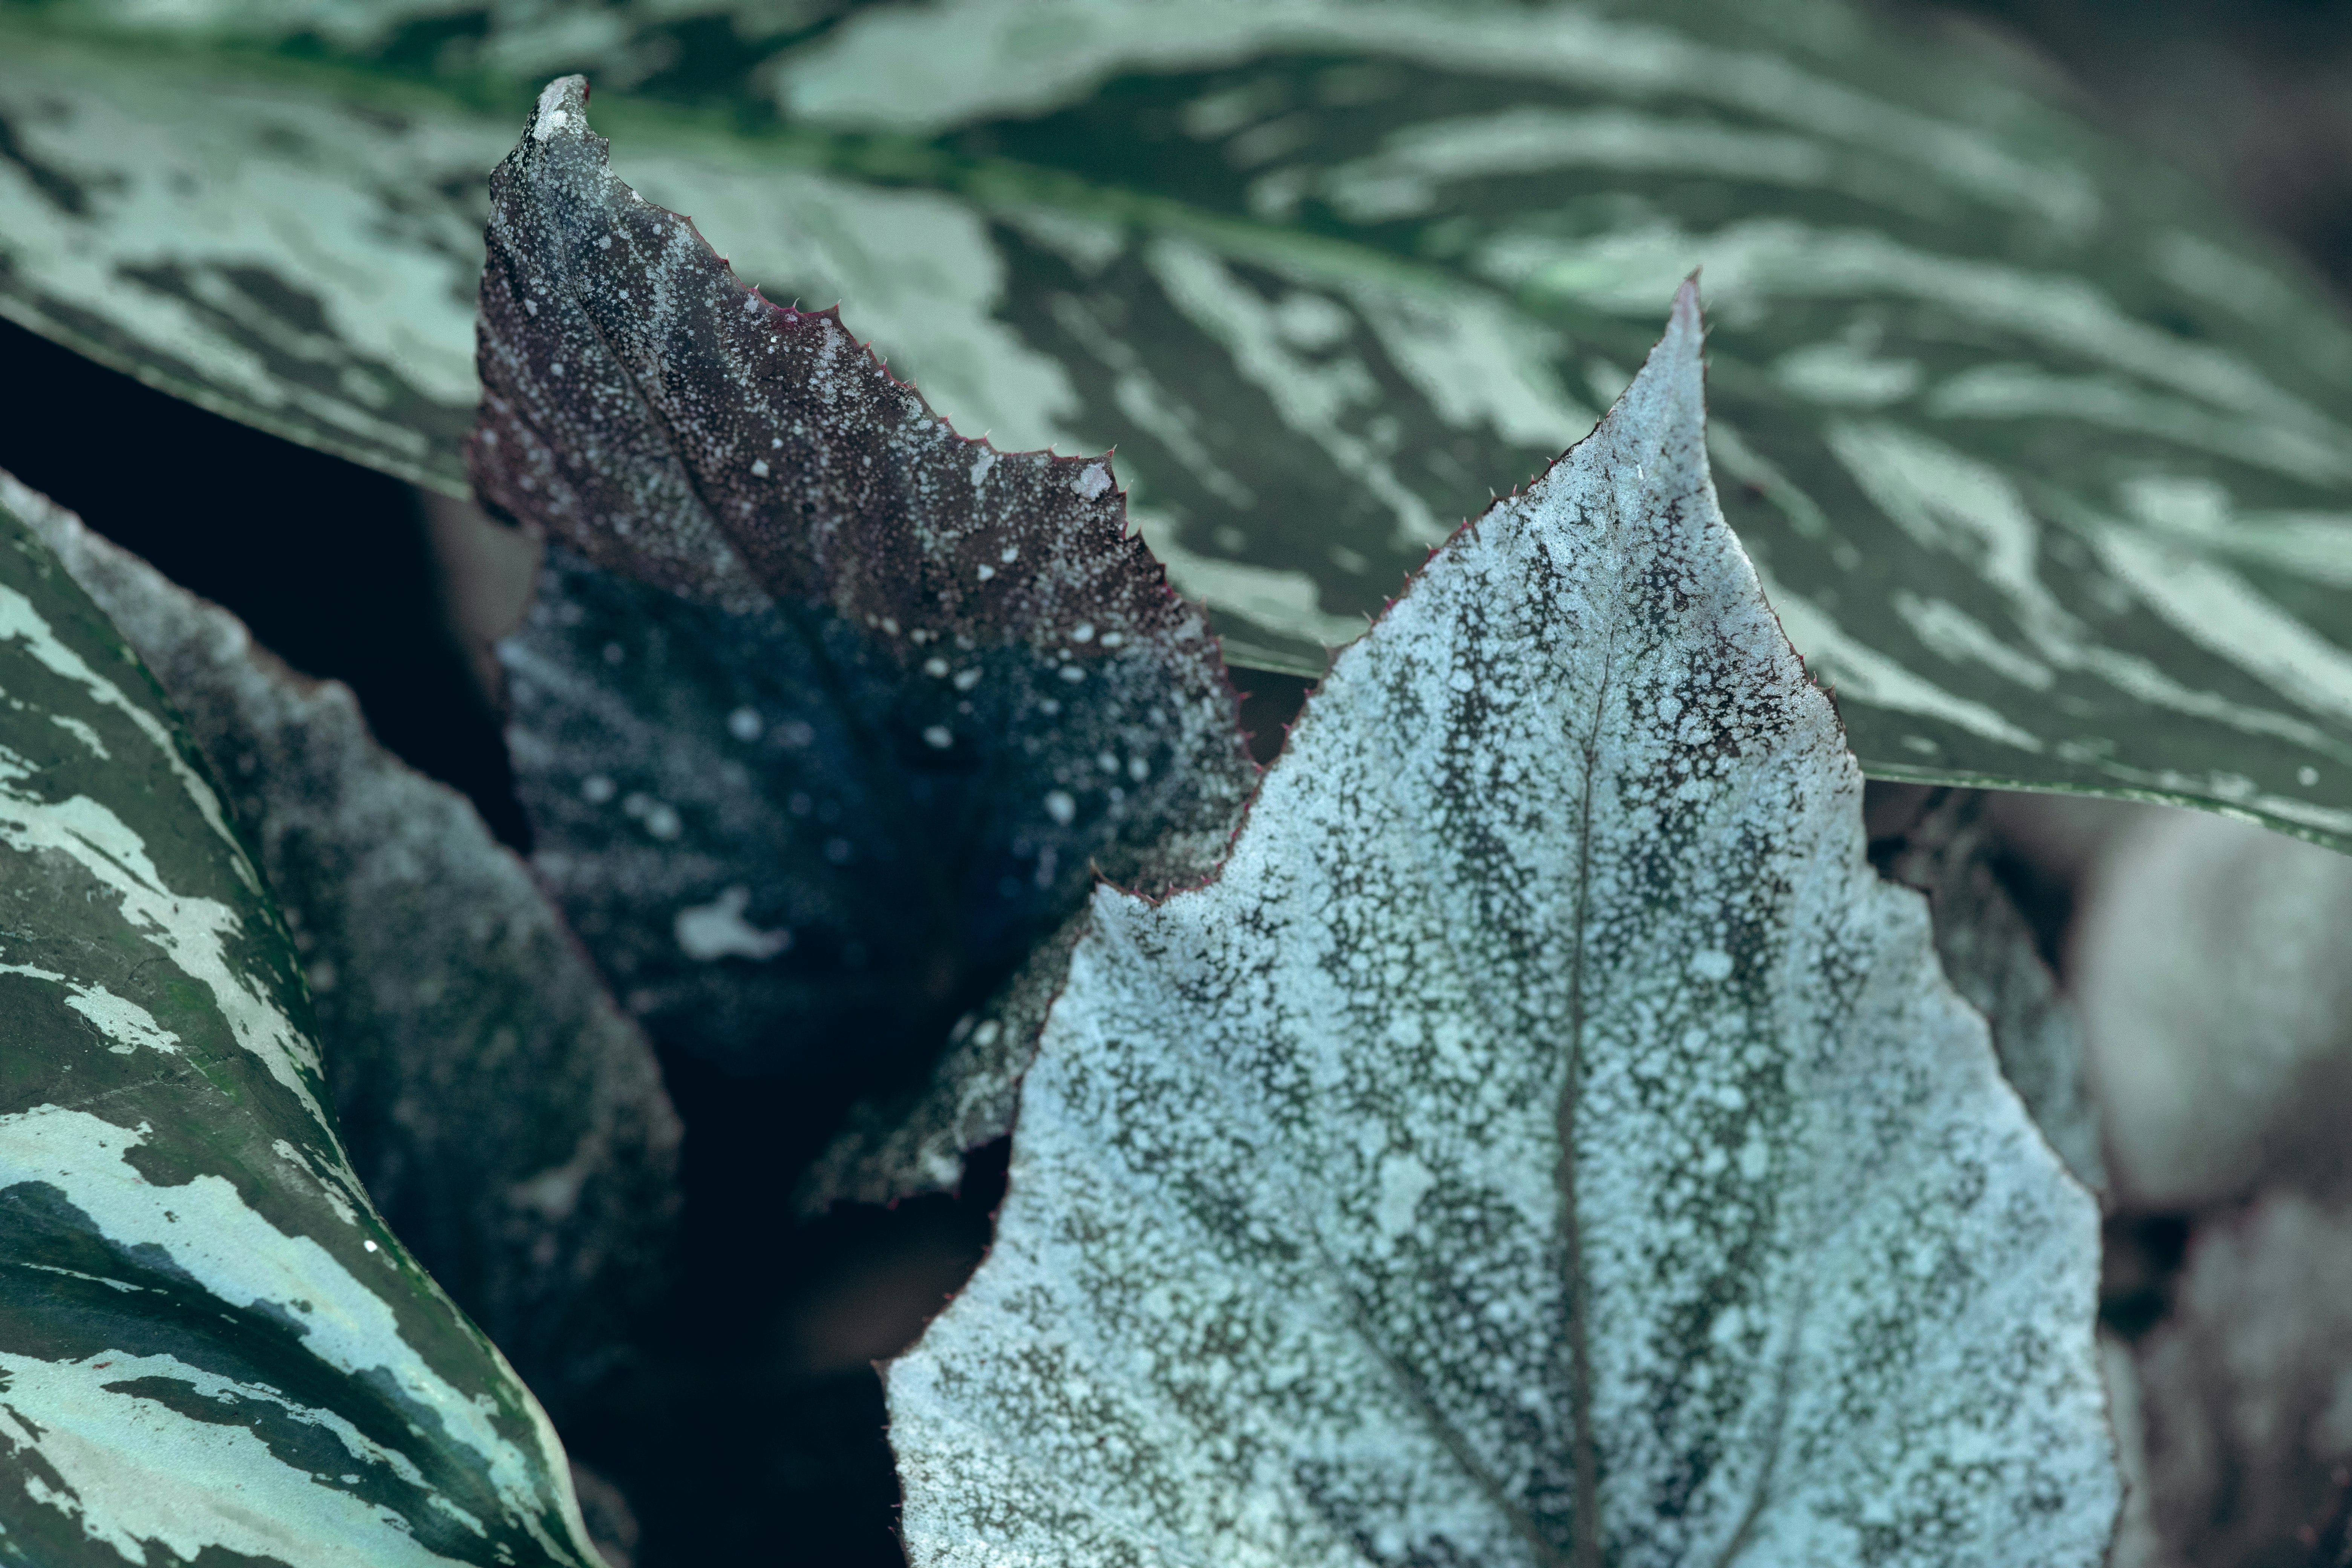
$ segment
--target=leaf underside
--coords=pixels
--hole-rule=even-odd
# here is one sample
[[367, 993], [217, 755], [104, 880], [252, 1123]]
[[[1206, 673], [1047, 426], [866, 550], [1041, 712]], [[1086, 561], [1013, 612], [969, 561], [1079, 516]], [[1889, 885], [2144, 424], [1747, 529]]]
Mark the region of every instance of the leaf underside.
[[1860, 774], [1715, 507], [1704, 454], [1696, 295], [1687, 289], [1650, 365], [1594, 436], [1453, 542], [1316, 693], [1214, 884], [1154, 904], [1105, 889], [1024, 1085], [1007, 1197], [988, 1261], [887, 1381], [915, 1564], [1277, 1564], [2098, 1563], [2118, 1505], [2094, 1345], [2097, 1215], [2000, 1079], [1983, 1026], [1938, 974], [1922, 899], [1877, 879], [1864, 860]]
[[47, 1565], [196, 1559], [280, 1563], [591, 1565], [593, 1559], [553, 1429], [529, 1391], [392, 1237], [343, 1157], [293, 946], [193, 748], [139, 659], [31, 530], [0, 515], [0, 1561]]
[[[587, 32], [518, 13], [177, 7], [161, 14], [84, 0], [0, 23], [0, 114], [16, 154], [0, 166], [0, 311], [214, 406], [395, 471], [461, 489], [479, 184], [506, 132], [429, 85], [389, 79], [432, 53], [482, 94], [491, 71], [588, 68], [608, 89], [646, 77], [750, 129], [627, 106], [632, 179], [667, 207], [694, 213], [772, 297], [851, 300], [856, 321], [960, 427], [1090, 452], [1116, 444], [1141, 525], [1183, 592], [1206, 596], [1234, 662], [1315, 672], [1447, 530], [1580, 435], [1643, 353], [1655, 303], [1698, 265], [1716, 301], [1714, 448], [1728, 512], [1795, 644], [1837, 694], [1855, 750], [1872, 776], [2126, 794], [2221, 806], [2340, 845], [2352, 841], [2351, 337], [2334, 306], [2198, 195], [2040, 103], [2000, 63], [1815, 0], [1503, 7], [1475, 4], [1075, 6], [972, 0], [786, 24], [745, 9], [725, 28], [633, 12]], [[407, 20], [456, 32], [421, 55]]]
[[1110, 461], [1012, 453], [959, 437], [845, 332], [835, 314], [774, 307], [740, 285], [685, 219], [646, 203], [609, 171], [577, 77], [546, 89], [518, 148], [495, 174], [480, 344], [486, 398], [471, 458], [484, 501], [551, 534], [550, 561], [527, 626], [505, 645], [518, 789], [534, 824], [537, 868], [624, 998], [659, 1034], [740, 1064], [821, 1073], [853, 1060], [917, 1059], [1080, 904], [1096, 874], [1152, 891], [1199, 879], [1225, 844], [1254, 777], [1213, 637], [1124, 524]]
[[614, 1369], [631, 1316], [652, 1294], [674, 1213], [679, 1126], [648, 1043], [614, 1005], [527, 869], [457, 792], [415, 773], [374, 742], [348, 689], [304, 680], [257, 647], [235, 616], [188, 594], [0, 472], [0, 499], [42, 538], [166, 689], [217, 778], [237, 780], [228, 796], [288, 920], [313, 994], [330, 1087], [350, 1162], [381, 1215], [430, 1274], [501, 1349], [541, 1401], [557, 1411]]

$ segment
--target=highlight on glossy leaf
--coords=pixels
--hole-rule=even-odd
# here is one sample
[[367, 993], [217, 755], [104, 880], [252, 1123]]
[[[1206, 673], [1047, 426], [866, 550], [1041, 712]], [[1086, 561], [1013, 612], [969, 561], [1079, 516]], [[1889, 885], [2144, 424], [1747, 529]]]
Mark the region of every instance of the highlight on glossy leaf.
[[171, 1560], [593, 1568], [562, 1448], [537, 1401], [386, 1229], [340, 1146], [295, 949], [197, 752], [138, 658], [30, 528], [0, 509], [0, 1557], [48, 1566]]
[[1802, 1562], [2092, 1567], [2105, 1552], [2119, 1498], [2094, 1342], [2098, 1215], [2001, 1078], [1982, 1022], [1942, 979], [1920, 896], [1881, 881], [1864, 862], [1860, 773], [1716, 506], [1705, 449], [1696, 292], [1686, 285], [1664, 341], [1596, 434], [1444, 548], [1314, 696], [1215, 881], [1157, 903], [1103, 889], [1022, 1089], [1007, 1199], [989, 1259], [887, 1381], [910, 1554], [919, 1568], [1024, 1563], [1648, 1564]]
[[959, 436], [825, 312], [774, 306], [740, 284], [685, 218], [646, 202], [610, 171], [578, 77], [551, 83], [493, 184], [479, 356], [486, 394], [470, 459], [485, 503], [550, 535], [550, 561], [529, 623], [505, 646], [518, 785], [535, 828], [538, 868], [616, 988], [654, 1030], [733, 1063], [811, 1073], [920, 1058], [1079, 906], [1096, 874], [1156, 891], [1201, 877], [1223, 846], [1254, 777], [1214, 639], [1126, 525], [1110, 459], [1006, 452]]

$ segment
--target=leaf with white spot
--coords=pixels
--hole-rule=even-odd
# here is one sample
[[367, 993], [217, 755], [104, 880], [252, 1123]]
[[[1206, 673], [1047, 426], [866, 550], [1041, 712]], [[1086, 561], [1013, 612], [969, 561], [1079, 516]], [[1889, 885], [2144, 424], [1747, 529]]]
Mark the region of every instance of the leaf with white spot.
[[1647, 367], [1591, 438], [1454, 539], [1312, 699], [1215, 883], [1156, 904], [1104, 889], [1024, 1086], [1006, 1203], [989, 1259], [887, 1382], [916, 1568], [998, 1563], [1310, 1565], [1993, 1564], [2092, 1568], [2105, 1553], [2119, 1500], [2094, 1336], [2098, 1216], [2000, 1079], [1983, 1026], [1938, 973], [1922, 899], [1878, 879], [1864, 861], [1860, 773], [1717, 509], [1705, 457], [1696, 294], [1687, 287]]
[[1108, 459], [1008, 453], [961, 437], [824, 312], [775, 307], [741, 285], [684, 218], [645, 202], [614, 174], [586, 118], [584, 82], [570, 77], [546, 89], [517, 149], [495, 174], [480, 339], [485, 402], [471, 456], [485, 502], [551, 534], [550, 561], [527, 625], [505, 645], [518, 789], [534, 824], [536, 866], [616, 988], [656, 1031], [730, 1060], [821, 1076], [914, 1063], [1081, 904], [1096, 875], [1160, 891], [1203, 875], [1226, 841], [1254, 777], [1214, 639], [1125, 524]]
[[530, 1391], [393, 1237], [344, 1158], [294, 947], [195, 751], [139, 658], [33, 531], [0, 514], [0, 1561], [45, 1566], [201, 1560], [306, 1567], [455, 1564], [591, 1568], [595, 1563], [554, 1431]]
[[347, 688], [301, 679], [257, 647], [236, 617], [186, 593], [0, 471], [0, 501], [40, 536], [156, 676], [228, 792], [289, 925], [310, 982], [331, 1091], [351, 1163], [387, 1224], [558, 1413], [623, 1359], [626, 1323], [655, 1290], [674, 1212], [679, 1127], [648, 1042], [612, 1002], [546, 897], [461, 795], [415, 773], [375, 742]]

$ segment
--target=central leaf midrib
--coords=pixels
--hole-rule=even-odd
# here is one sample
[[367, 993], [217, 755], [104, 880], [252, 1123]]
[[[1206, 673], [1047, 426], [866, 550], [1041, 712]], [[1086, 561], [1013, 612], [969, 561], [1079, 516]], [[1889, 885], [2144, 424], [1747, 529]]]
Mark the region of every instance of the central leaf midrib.
[[1591, 829], [1599, 758], [1599, 741], [1611, 680], [1615, 627], [1612, 622], [1603, 645], [1590, 729], [1580, 746], [1583, 766], [1579, 796], [1573, 927], [1569, 969], [1570, 1004], [1568, 1058], [1556, 1124], [1559, 1148], [1556, 1176], [1559, 1194], [1562, 1250], [1570, 1277], [1569, 1331], [1570, 1366], [1573, 1568], [1602, 1568], [1602, 1544], [1599, 1516], [1598, 1452], [1594, 1426], [1590, 1324], [1591, 1300], [1577, 1196], [1576, 1120], [1580, 1100], [1582, 1056], [1586, 1020], [1585, 969], [1591, 880]]

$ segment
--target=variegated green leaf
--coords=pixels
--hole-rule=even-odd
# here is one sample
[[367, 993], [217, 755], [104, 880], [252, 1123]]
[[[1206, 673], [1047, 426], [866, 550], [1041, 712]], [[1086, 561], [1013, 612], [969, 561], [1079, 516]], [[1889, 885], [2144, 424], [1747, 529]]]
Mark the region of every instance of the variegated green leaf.
[[916, 1568], [1214, 1563], [1236, 1568], [1457, 1563], [1548, 1568], [1750, 1563], [2095, 1566], [2105, 1554], [2119, 1496], [2094, 1343], [2097, 1214], [2000, 1077], [1982, 1022], [1941, 979], [1921, 899], [1879, 880], [1864, 862], [1860, 773], [1715, 505], [1704, 449], [1696, 297], [1685, 289], [1665, 339], [1601, 428], [1533, 486], [1467, 527], [1334, 668], [1268, 778], [1217, 882], [1157, 903], [1103, 889], [1022, 1090], [1007, 1197], [989, 1259], [887, 1382]]
[[[1715, 448], [1728, 509], [1797, 647], [1836, 689], [1857, 752], [1873, 775], [2150, 795], [2219, 805], [2340, 844], [2352, 838], [2352, 332], [2310, 286], [2159, 172], [2036, 101], [2000, 66], [1825, 0], [1666, 0], [1663, 3], [961, 0], [854, 11], [749, 5], [707, 15], [647, 3], [546, 15], [523, 7], [173, 6], [65, 0], [5, 24], [0, 106], [18, 156], [0, 170], [0, 305], [19, 319], [336, 449], [454, 485], [470, 223], [502, 124], [381, 82], [438, 58], [478, 97], [504, 72], [577, 65], [723, 110], [720, 119], [599, 107], [647, 198], [687, 213], [774, 297], [835, 300], [959, 427], [1084, 452], [1116, 443], [1141, 525], [1181, 587], [1209, 599], [1237, 662], [1315, 672], [1449, 528], [1579, 436], [1622, 382], [1673, 280], [1704, 265], [1717, 305]], [[290, 63], [295, 52], [373, 67], [377, 80]], [[137, 55], [121, 40], [165, 38], [210, 60]]]
[[460, 1563], [589, 1568], [593, 1562], [557, 1439], [533, 1396], [390, 1234], [349, 1165], [338, 1139], [294, 947], [194, 749], [137, 657], [34, 533], [0, 510], [0, 1562], [46, 1567], [181, 1560], [296, 1567]]
[[679, 1125], [648, 1041], [613, 1002], [548, 898], [461, 795], [413, 771], [374, 742], [348, 688], [303, 679], [257, 647], [236, 617], [188, 594], [0, 470], [0, 501], [41, 538], [164, 686], [258, 849], [259, 868], [286, 915], [309, 980], [345, 1151], [377, 1208], [416, 1257], [557, 1413], [623, 1361], [629, 1318], [654, 1294], [675, 1210]]

